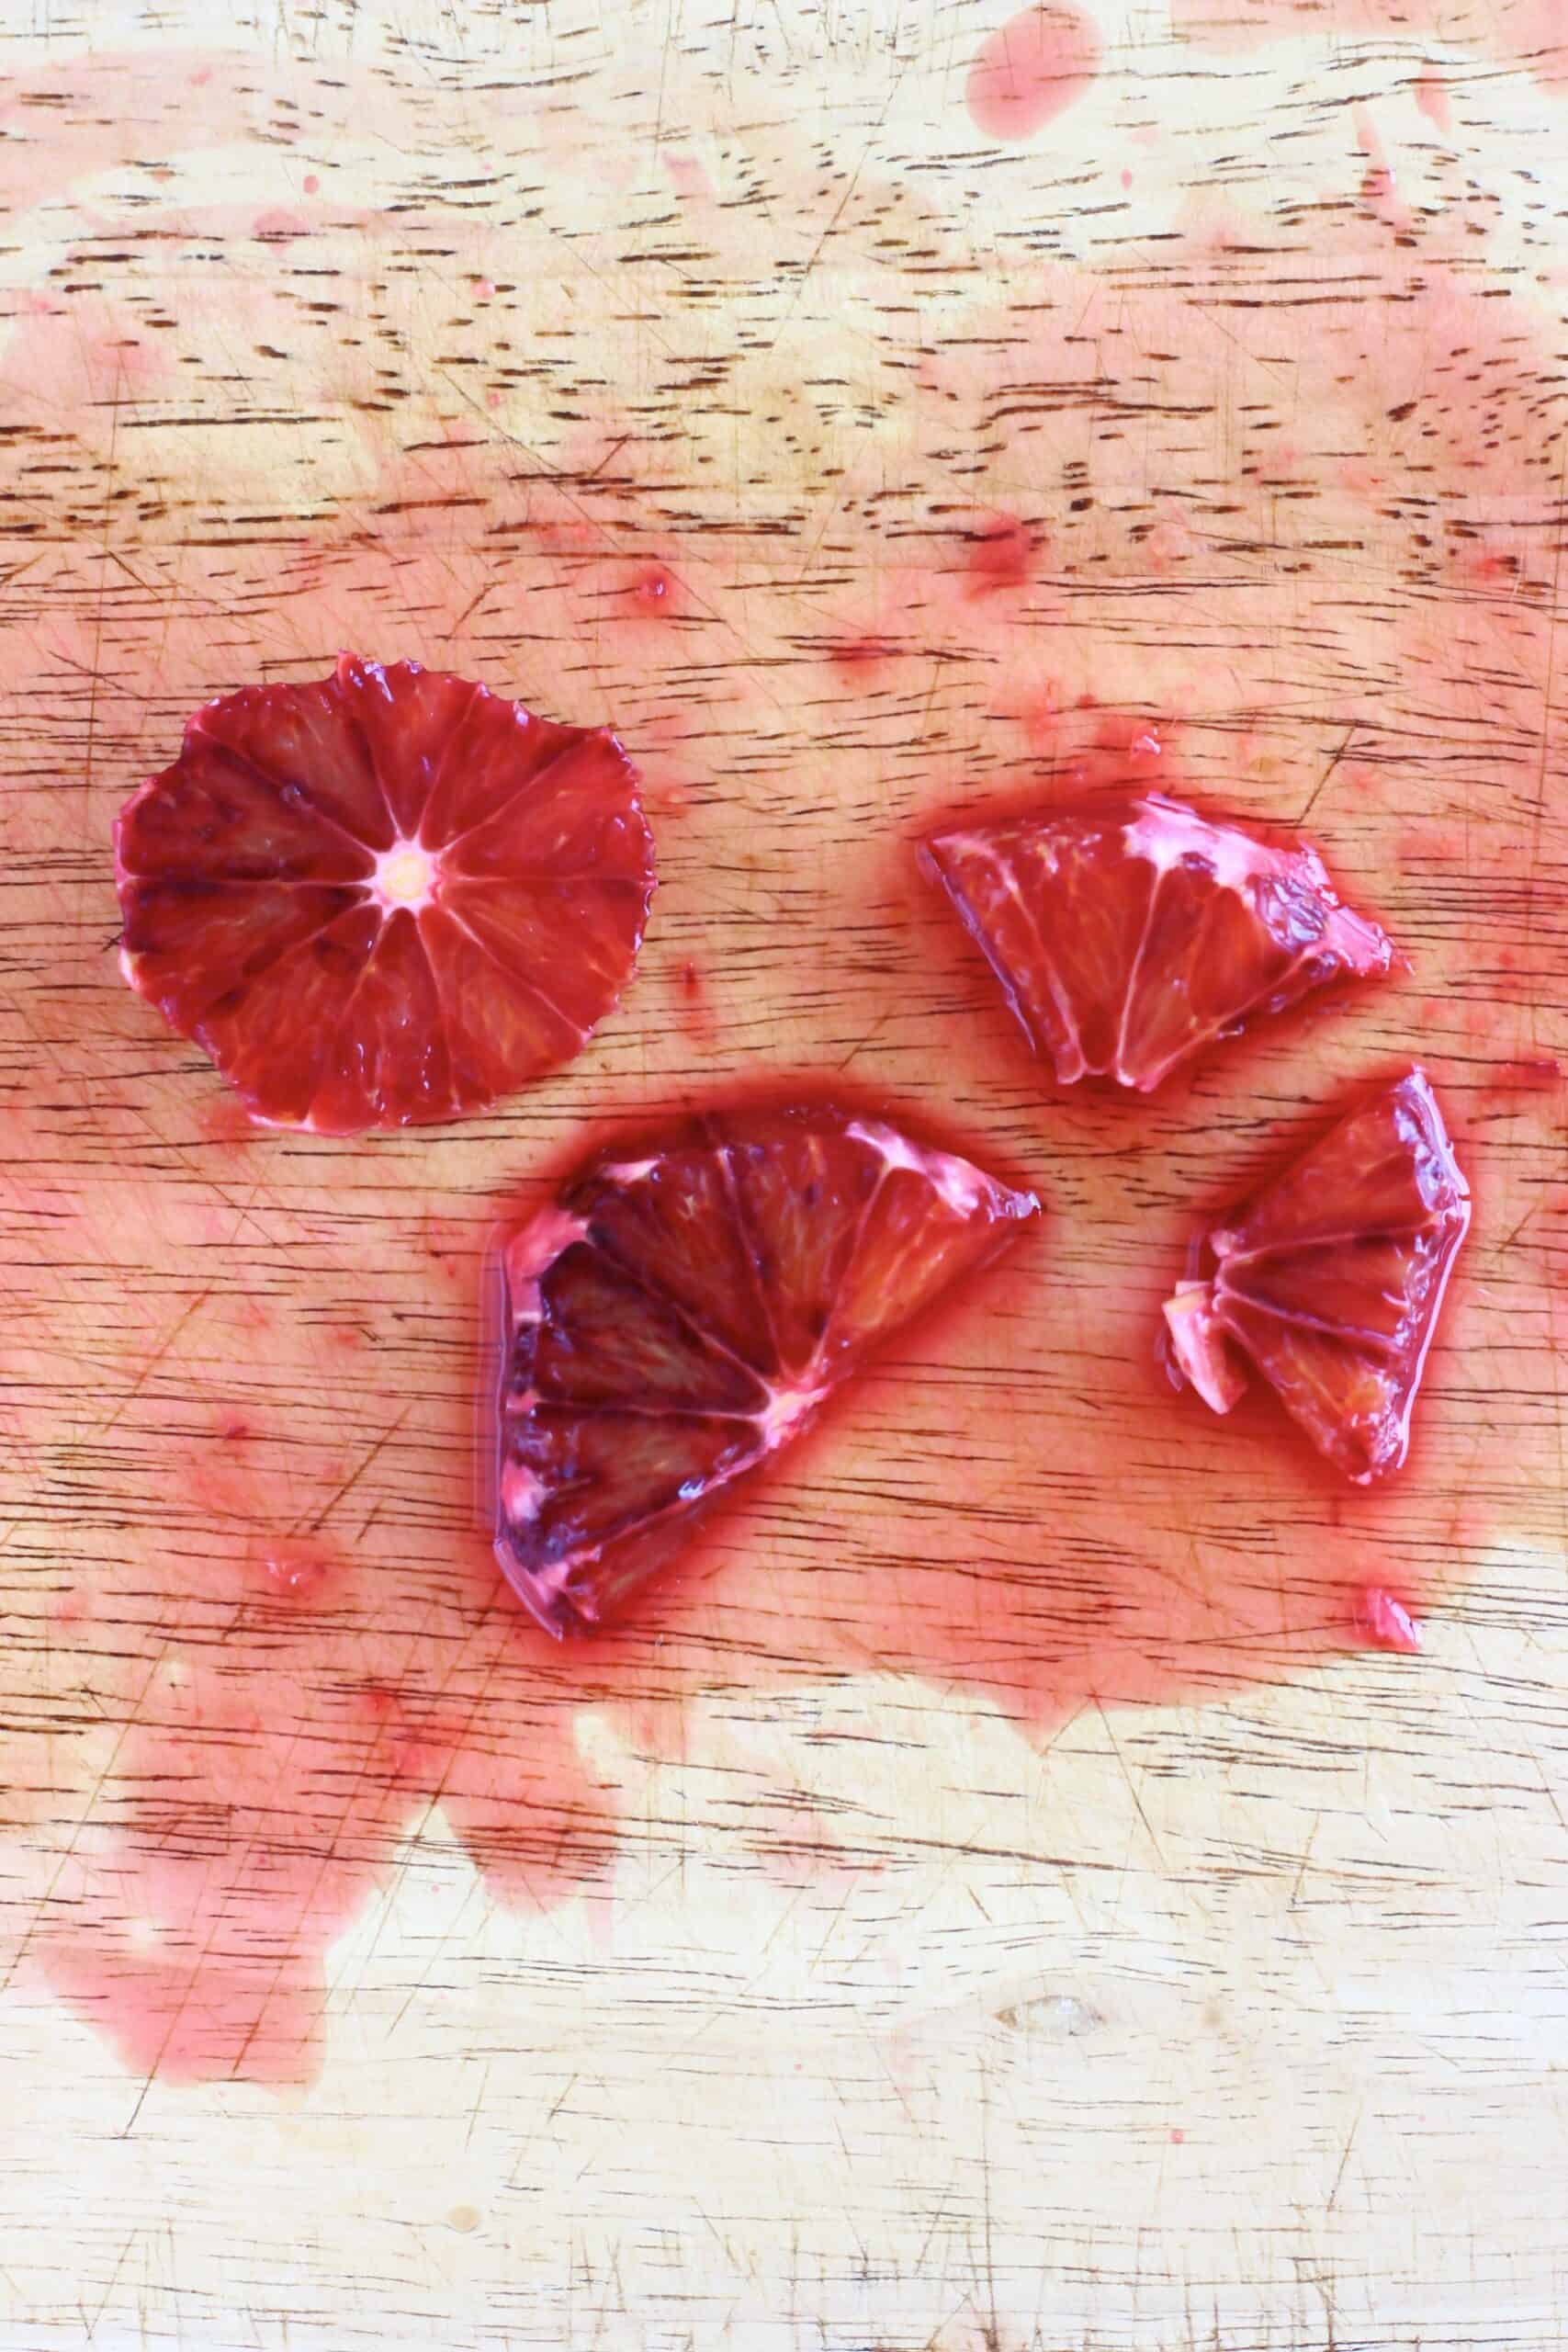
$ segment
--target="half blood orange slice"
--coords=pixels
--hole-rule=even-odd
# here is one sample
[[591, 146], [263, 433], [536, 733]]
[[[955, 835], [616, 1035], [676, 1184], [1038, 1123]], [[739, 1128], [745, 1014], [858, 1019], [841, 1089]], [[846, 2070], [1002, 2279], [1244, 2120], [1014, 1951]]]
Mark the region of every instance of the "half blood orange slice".
[[114, 828], [125, 978], [211, 1057], [259, 1120], [337, 1133], [458, 1118], [574, 1056], [616, 999], [635, 963], [653, 884], [652, 848], [630, 762], [613, 734], [553, 724], [478, 684], [405, 662], [386, 667], [345, 654], [323, 682], [249, 688], [207, 705], [188, 721], [179, 758], [131, 797]]
[[924, 1147], [881, 1120], [818, 1103], [712, 1114], [636, 1159], [600, 1159], [569, 1182], [552, 1205], [505, 1239], [498, 1254], [502, 1291], [502, 1362], [498, 1400], [496, 1555], [532, 1613], [557, 1634], [602, 1623], [675, 1546], [705, 1500], [781, 1449], [882, 1343], [995, 1253], [1040, 1206], [1033, 1194], [1011, 1191], [963, 1159]]
[[1359, 1485], [1397, 1471], [1406, 1456], [1411, 1416], [1451, 1266], [1471, 1221], [1470, 1197], [1430, 1086], [1423, 1071], [1416, 1068], [1348, 1116], [1256, 1200], [1241, 1220], [1209, 1236], [1218, 1270], [1212, 1279], [1182, 1282], [1165, 1309], [1173, 1353], [1182, 1372], [1214, 1411], [1228, 1412], [1246, 1386], [1245, 1359], [1260, 1372], [1322, 1453]]
[[1035, 1051], [1052, 1060], [1061, 1084], [1097, 1075], [1145, 1092], [1207, 1045], [1339, 978], [1386, 973], [1394, 951], [1380, 927], [1342, 906], [1314, 848], [1280, 849], [1160, 795], [1122, 795], [986, 825], [944, 831], [923, 843], [921, 858], [983, 951]]

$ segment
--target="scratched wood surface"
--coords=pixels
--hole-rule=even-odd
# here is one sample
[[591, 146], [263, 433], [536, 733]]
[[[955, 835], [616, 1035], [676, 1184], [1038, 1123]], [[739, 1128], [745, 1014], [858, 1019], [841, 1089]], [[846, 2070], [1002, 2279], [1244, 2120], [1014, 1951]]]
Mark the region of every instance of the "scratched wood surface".
[[[1560, 606], [1568, 62], [1552, 7], [1196, 1], [1026, 25], [995, 72], [991, 0], [328, 1], [216, 13], [107, 0], [82, 14], [9, 6], [0, 91], [4, 1022], [5, 1510], [0, 1542], [0, 2346], [820, 2346], [842, 2352], [1554, 2346], [1568, 2334], [1568, 1869], [1561, 1055], [1568, 1046]], [[342, 644], [468, 671], [562, 718], [615, 723], [644, 771], [663, 879], [636, 986], [575, 1069], [466, 1129], [355, 1146], [243, 1134], [209, 1068], [118, 984], [108, 823], [198, 699], [252, 679], [318, 675]], [[473, 1528], [468, 1467], [480, 1250], [495, 1216], [580, 1130], [777, 1067], [829, 1071], [936, 1114], [1047, 1199], [1035, 1253], [878, 1377], [617, 1647], [560, 1660], [527, 1645]], [[1411, 954], [1408, 977], [1226, 1058], [1141, 1111], [1052, 1095], [909, 863], [922, 819], [1104, 756], [1142, 732], [1144, 773], [1310, 831]], [[1478, 1226], [1397, 1501], [1332, 1497], [1266, 1411], [1223, 1429], [1151, 1391], [1149, 1331], [1195, 1216], [1272, 1161], [1325, 1102], [1420, 1044], [1477, 1181]], [[1359, 1651], [1344, 1604], [1358, 1574], [1426, 1596], [1422, 1658]]]

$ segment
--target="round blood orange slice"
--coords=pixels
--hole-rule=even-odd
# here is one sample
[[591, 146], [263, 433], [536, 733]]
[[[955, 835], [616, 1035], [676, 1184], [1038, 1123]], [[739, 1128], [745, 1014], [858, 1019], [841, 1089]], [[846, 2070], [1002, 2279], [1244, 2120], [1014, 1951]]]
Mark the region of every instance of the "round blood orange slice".
[[1406, 1457], [1411, 1416], [1452, 1263], [1470, 1223], [1471, 1201], [1431, 1087], [1422, 1070], [1416, 1069], [1356, 1109], [1259, 1196], [1238, 1221], [1209, 1236], [1217, 1269], [1212, 1279], [1182, 1282], [1165, 1310], [1175, 1361], [1207, 1403], [1221, 1413], [1230, 1410], [1246, 1386], [1246, 1361], [1259, 1371], [1321, 1453], [1356, 1483], [1368, 1484], [1397, 1471]]
[[634, 1159], [602, 1158], [570, 1181], [552, 1205], [505, 1238], [498, 1253], [503, 1300], [497, 1438], [496, 1553], [505, 1573], [534, 1615], [557, 1634], [604, 1622], [675, 1546], [706, 1499], [778, 1452], [882, 1343], [995, 1253], [1040, 1206], [962, 1159], [916, 1142], [887, 1123], [828, 1104], [709, 1114]]
[[653, 884], [652, 848], [631, 764], [614, 735], [546, 721], [481, 685], [406, 662], [385, 666], [344, 654], [323, 682], [247, 688], [206, 706], [188, 721], [178, 760], [142, 786], [121, 811], [114, 833], [126, 979], [207, 1052], [260, 1121], [336, 1133], [457, 1119], [571, 1057], [616, 1000], [636, 961]]
[[1274, 848], [1235, 825], [1217, 823], [1159, 794], [1119, 795], [990, 824], [946, 830], [922, 844], [921, 857], [986, 956], [1035, 1052], [1053, 1060], [1059, 1083], [1103, 1075], [1145, 1092], [1209, 1044], [1337, 978], [1386, 973], [1394, 951], [1380, 927], [1342, 906], [1314, 848]]

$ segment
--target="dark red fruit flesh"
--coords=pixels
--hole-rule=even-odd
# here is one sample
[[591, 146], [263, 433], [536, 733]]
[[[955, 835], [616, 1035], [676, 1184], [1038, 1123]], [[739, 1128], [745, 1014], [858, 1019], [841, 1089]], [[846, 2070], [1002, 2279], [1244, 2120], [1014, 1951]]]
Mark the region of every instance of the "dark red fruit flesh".
[[1343, 907], [1314, 849], [1272, 847], [1235, 825], [1215, 823], [1160, 794], [1121, 794], [991, 824], [948, 829], [923, 843], [921, 858], [983, 951], [1036, 1053], [1052, 1061], [1061, 1084], [1100, 1075], [1144, 1092], [1208, 1045], [1338, 978], [1387, 973], [1393, 947], [1380, 927]]
[[406, 662], [387, 667], [343, 655], [333, 676], [310, 684], [251, 687], [206, 706], [188, 721], [179, 759], [134, 794], [114, 829], [126, 979], [211, 1057], [259, 1121], [336, 1133], [457, 1119], [573, 1057], [621, 992], [637, 957], [653, 884], [652, 849], [630, 762], [612, 734], [553, 724], [470, 682]]
[[1452, 1264], [1471, 1221], [1470, 1197], [1429, 1082], [1414, 1069], [1355, 1110], [1258, 1198], [1241, 1219], [1209, 1237], [1218, 1268], [1212, 1280], [1182, 1283], [1165, 1310], [1174, 1351], [1182, 1370], [1214, 1410], [1228, 1411], [1246, 1385], [1236, 1350], [1263, 1375], [1321, 1453], [1356, 1484], [1368, 1484], [1398, 1471], [1406, 1457], [1411, 1417]]
[[882, 1120], [818, 1103], [710, 1114], [634, 1159], [603, 1157], [566, 1185], [555, 1204], [502, 1242], [502, 1369], [498, 1399], [496, 1548], [502, 1568], [532, 1612], [557, 1634], [605, 1622], [680, 1543], [707, 1499], [783, 1447], [880, 1345], [998, 1251], [1039, 1205], [957, 1157], [916, 1142]]

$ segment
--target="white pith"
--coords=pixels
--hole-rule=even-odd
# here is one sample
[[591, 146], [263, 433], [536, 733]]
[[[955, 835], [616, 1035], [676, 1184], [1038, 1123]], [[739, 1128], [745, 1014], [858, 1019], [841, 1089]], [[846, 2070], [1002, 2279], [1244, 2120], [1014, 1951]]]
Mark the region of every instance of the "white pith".
[[439, 870], [439, 858], [414, 838], [400, 836], [385, 850], [378, 854], [374, 870], [367, 888], [384, 918], [400, 910], [417, 914], [434, 901]]

